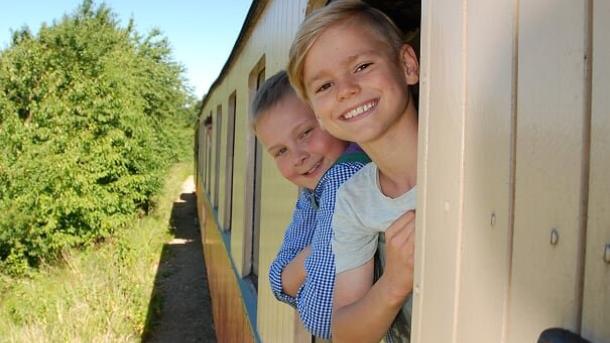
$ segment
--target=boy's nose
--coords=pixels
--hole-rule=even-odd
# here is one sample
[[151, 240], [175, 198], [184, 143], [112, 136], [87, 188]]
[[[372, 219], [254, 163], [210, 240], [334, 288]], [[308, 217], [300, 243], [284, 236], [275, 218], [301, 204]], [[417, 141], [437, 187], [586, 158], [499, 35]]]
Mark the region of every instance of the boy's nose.
[[338, 90], [337, 95], [340, 101], [341, 100], [346, 99], [350, 97], [359, 92], [360, 89], [357, 83], [353, 81], [351, 77], [346, 77], [345, 79], [338, 84], [339, 89]]
[[294, 155], [294, 164], [295, 166], [299, 166], [302, 165], [304, 161], [308, 158], [309, 154], [304, 150], [297, 150]]

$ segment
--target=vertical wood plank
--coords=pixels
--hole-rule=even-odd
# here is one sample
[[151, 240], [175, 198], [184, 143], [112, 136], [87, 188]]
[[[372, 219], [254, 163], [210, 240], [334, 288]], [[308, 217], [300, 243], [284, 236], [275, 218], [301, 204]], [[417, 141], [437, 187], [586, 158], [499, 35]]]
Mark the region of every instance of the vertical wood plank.
[[514, 15], [514, 0], [470, 0], [466, 9], [466, 68], [465, 97], [466, 105], [464, 129], [463, 230], [460, 249], [462, 253], [459, 278], [459, 291], [456, 342], [501, 342], [508, 291], [510, 259], [512, 180], [511, 166], [512, 152], [513, 101]]
[[456, 323], [457, 319], [459, 266], [461, 262], [462, 215], [465, 103], [464, 93], [465, 74], [465, 25], [464, 21], [465, 1], [441, 0], [422, 2], [421, 86], [418, 161], [418, 187], [416, 255], [412, 339], [413, 343], [428, 342], [456, 342]]
[[610, 41], [608, 37], [610, 30], [610, 2], [603, 0], [594, 0], [592, 13], [593, 17], [592, 37], [593, 41], [592, 72], [592, 98], [590, 168], [587, 237], [582, 325], [581, 334], [595, 343], [610, 343], [610, 281], [610, 263], [604, 262], [603, 256], [605, 245], [610, 243], [610, 99], [608, 95], [610, 90]]
[[[518, 95], [514, 237], [508, 342], [534, 342], [544, 328], [559, 327], [577, 331], [580, 298], [579, 261], [582, 257], [580, 237], [582, 228], [579, 217], [583, 200], [583, 162], [586, 89], [585, 80], [586, 71], [585, 56], [586, 15], [584, 2], [565, 0], [532, 0], [519, 2]], [[559, 239], [555, 245], [551, 244], [551, 232], [557, 230]]]

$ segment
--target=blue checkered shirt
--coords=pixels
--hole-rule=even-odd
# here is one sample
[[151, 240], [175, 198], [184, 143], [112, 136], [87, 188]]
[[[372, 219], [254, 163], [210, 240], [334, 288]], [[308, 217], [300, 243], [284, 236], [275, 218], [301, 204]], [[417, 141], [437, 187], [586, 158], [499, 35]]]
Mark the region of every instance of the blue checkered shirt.
[[[335, 204], [337, 188], [366, 164], [362, 162], [350, 161], [336, 163], [322, 177], [313, 192], [306, 189], [300, 192], [293, 214], [292, 221], [287, 228], [282, 245], [275, 259], [270, 267], [269, 277], [272, 291], [277, 299], [295, 307], [306, 329], [315, 336], [330, 340], [331, 332], [331, 324], [332, 306], [335, 278], [335, 262], [331, 247], [332, 229], [331, 225]], [[283, 292], [281, 274], [283, 270], [295, 257], [298, 253], [311, 244], [311, 255], [304, 261], [306, 277], [295, 298]]]

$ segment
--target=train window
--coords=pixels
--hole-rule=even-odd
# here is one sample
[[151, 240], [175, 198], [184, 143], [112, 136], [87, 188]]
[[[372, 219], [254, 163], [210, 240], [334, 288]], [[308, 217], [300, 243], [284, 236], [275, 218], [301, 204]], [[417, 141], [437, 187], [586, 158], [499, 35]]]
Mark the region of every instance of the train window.
[[206, 190], [208, 197], [210, 196], [211, 178], [212, 151], [213, 119], [212, 121], [213, 115], [212, 111], [210, 111], [208, 119], [209, 119], [206, 124], [205, 140], [206, 152], [206, 157], [205, 162], [206, 160], [205, 168], [206, 176], [205, 181], [206, 179]]
[[224, 230], [229, 231], [231, 230], [231, 222], [233, 190], [233, 176], [234, 154], [235, 130], [236, 106], [236, 92], [234, 91], [230, 96], [228, 102], [227, 128], [226, 145], [226, 158], [225, 173], [226, 177], [225, 182], [225, 193], [224, 216], [222, 224]]
[[214, 183], [213, 200], [213, 204], [214, 208], [218, 209], [219, 205], [219, 194], [220, 172], [221, 143], [222, 129], [222, 107], [220, 104], [217, 109], [216, 117], [214, 121], [214, 150], [215, 154], [214, 159]]
[[[258, 280], [259, 270], [258, 266], [259, 254], [260, 212], [261, 172], [262, 162], [262, 150], [261, 145], [254, 134], [250, 132], [248, 136], [248, 157], [245, 208], [252, 210], [245, 217], [245, 224], [244, 226], [247, 231], [245, 237], [246, 241], [244, 257], [244, 270], [250, 271], [245, 275], [252, 283], [255, 289], [258, 290]], [[265, 79], [265, 58], [263, 56], [253, 69], [249, 76], [250, 99], [253, 99], [257, 90]]]

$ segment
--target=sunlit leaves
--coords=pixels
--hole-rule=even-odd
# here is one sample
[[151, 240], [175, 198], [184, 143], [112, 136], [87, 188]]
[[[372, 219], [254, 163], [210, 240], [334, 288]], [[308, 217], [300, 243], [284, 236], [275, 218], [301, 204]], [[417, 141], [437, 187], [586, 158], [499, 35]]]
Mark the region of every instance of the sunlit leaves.
[[169, 163], [186, 154], [187, 147], [181, 146], [177, 130], [191, 124], [193, 101], [183, 83], [181, 66], [172, 60], [169, 42], [156, 30], [143, 37], [136, 32], [132, 21], [127, 28], [121, 28], [114, 13], [106, 6], [95, 7], [92, 1], [85, 1], [75, 12], [50, 25], [44, 25], [35, 36], [26, 27], [14, 33], [11, 46], [0, 53], [0, 268], [11, 273], [20, 273], [44, 260], [54, 259], [65, 247], [91, 244], [111, 234], [140, 211], [147, 211], [151, 205], [151, 197], [159, 189], [163, 173]]

